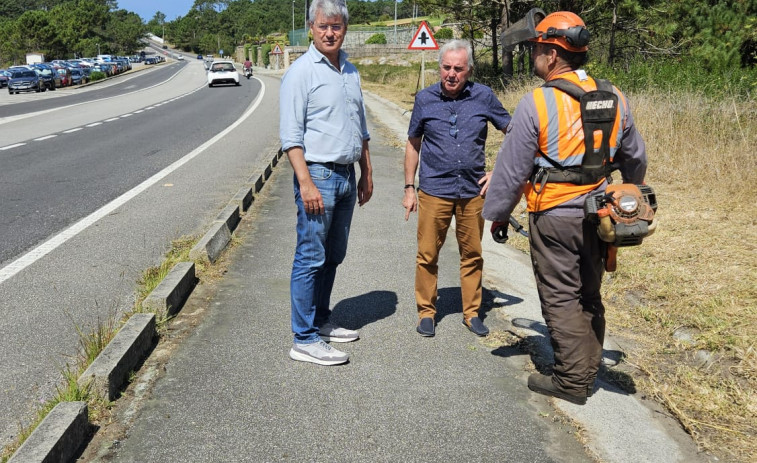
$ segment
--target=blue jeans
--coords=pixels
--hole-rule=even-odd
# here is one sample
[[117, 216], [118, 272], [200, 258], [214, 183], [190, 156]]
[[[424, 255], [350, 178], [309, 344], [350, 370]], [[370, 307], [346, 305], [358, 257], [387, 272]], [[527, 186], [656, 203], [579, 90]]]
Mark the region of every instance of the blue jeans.
[[294, 193], [297, 210], [297, 244], [292, 269], [290, 288], [292, 312], [291, 320], [295, 343], [313, 343], [319, 340], [318, 327], [329, 320], [330, 312], [330, 299], [337, 267], [345, 258], [350, 227], [357, 195], [354, 165], [341, 165], [330, 163], [323, 164], [310, 164], [308, 168], [312, 179], [322, 196], [325, 212], [320, 215], [306, 213], [300, 192], [300, 185], [294, 176]]

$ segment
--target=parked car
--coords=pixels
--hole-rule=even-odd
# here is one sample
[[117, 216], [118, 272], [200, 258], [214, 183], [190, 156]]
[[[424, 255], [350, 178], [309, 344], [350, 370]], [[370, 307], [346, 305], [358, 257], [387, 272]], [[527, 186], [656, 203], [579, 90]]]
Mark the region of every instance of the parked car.
[[198, 54], [197, 57], [198, 60], [202, 60], [203, 58], [204, 57], [200, 54]]
[[118, 74], [118, 67], [116, 63], [112, 62], [104, 62], [99, 64], [100, 69], [104, 69], [106, 73], [106, 75], [110, 77], [111, 76]]
[[56, 72], [59, 76], [61, 80], [61, 86], [64, 87], [72, 85], [71, 69], [61, 66], [59, 67], [55, 67]]
[[70, 68], [72, 85], [80, 85], [87, 82], [87, 79], [82, 70], [83, 69], [77, 68], [72, 68], [71, 70]]
[[209, 67], [207, 75], [208, 83], [209, 87], [219, 84], [234, 84], [238, 86], [240, 85], [239, 78], [239, 74], [236, 69], [233, 62], [230, 60], [220, 60], [218, 61], [214, 61]]
[[32, 66], [42, 80], [46, 88], [50, 90], [54, 90], [61, 86], [61, 79], [55, 70], [53, 66], [45, 63], [37, 63]]
[[13, 68], [10, 71], [12, 75], [8, 83], [8, 88], [9, 94], [17, 94], [22, 91], [33, 91], [40, 92], [45, 90], [44, 84], [40, 78], [34, 70], [26, 68], [22, 69], [17, 68]]
[[6, 87], [8, 85], [8, 81], [10, 77], [10, 73], [4, 69], [0, 69], [0, 88]]
[[112, 74], [112, 68], [108, 65], [104, 63], [98, 63], [92, 68], [94, 72], [95, 71], [102, 72], [106, 77], [110, 77]]

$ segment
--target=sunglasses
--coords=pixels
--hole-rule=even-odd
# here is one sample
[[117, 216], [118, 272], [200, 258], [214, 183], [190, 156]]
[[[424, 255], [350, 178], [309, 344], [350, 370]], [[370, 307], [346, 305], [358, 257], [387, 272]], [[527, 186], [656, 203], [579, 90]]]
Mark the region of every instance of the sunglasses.
[[456, 137], [458, 132], [457, 123], [457, 114], [453, 112], [449, 118], [449, 121], [451, 125], [449, 132], [450, 136], [457, 138]]

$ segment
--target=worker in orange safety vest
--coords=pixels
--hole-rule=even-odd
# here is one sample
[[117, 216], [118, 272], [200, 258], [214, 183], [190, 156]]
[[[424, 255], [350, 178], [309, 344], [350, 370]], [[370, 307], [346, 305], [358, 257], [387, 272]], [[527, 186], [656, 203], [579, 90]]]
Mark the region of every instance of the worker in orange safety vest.
[[[531, 257], [543, 316], [547, 325], [554, 354], [554, 364], [551, 375], [536, 373], [529, 376], [527, 385], [532, 391], [583, 405], [593, 392], [602, 357], [605, 327], [604, 312], [600, 292], [606, 246], [597, 235], [597, 227], [585, 219], [583, 207], [588, 194], [606, 189], [611, 170], [619, 168], [623, 182], [643, 184], [647, 163], [645, 145], [636, 128], [625, 96], [611, 84], [593, 79], [581, 67], [585, 64], [590, 35], [582, 19], [571, 12], [562, 11], [549, 14], [541, 22], [532, 21], [533, 28], [528, 39], [535, 72], [546, 84], [521, 98], [497, 157], [483, 211], [484, 218], [494, 222], [491, 229], [496, 241], [506, 241], [508, 218], [524, 193], [527, 201]], [[571, 93], [573, 87], [579, 93], [602, 91], [600, 98], [584, 106]], [[603, 110], [608, 117], [593, 126], [586, 125], [588, 110]]]

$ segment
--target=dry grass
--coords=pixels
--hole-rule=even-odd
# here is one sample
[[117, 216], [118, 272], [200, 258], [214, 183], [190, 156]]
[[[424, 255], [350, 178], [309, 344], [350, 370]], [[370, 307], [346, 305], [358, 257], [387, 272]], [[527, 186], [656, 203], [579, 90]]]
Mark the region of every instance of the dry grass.
[[[639, 247], [620, 249], [618, 271], [607, 275], [603, 291], [608, 311], [608, 332], [628, 346], [627, 362], [639, 372], [633, 378], [639, 391], [653, 397], [670, 410], [700, 446], [726, 461], [757, 461], [757, 292], [755, 262], [757, 195], [753, 186], [757, 181], [757, 106], [754, 101], [712, 101], [700, 95], [646, 93], [629, 95], [636, 124], [647, 145], [649, 164], [647, 181], [657, 192], [659, 229]], [[365, 82], [365, 88], [411, 110], [418, 73], [403, 76], [393, 75], [380, 82]], [[521, 97], [540, 82], [536, 81], [499, 95], [504, 106], [512, 113]], [[492, 129], [486, 151], [492, 165], [503, 136]], [[510, 243], [525, 249], [526, 242], [515, 237]]]

